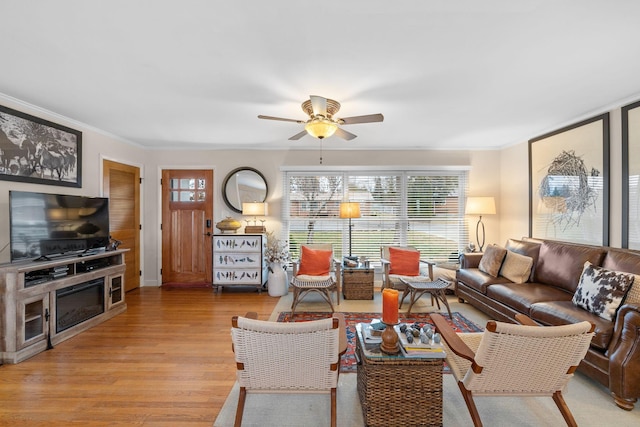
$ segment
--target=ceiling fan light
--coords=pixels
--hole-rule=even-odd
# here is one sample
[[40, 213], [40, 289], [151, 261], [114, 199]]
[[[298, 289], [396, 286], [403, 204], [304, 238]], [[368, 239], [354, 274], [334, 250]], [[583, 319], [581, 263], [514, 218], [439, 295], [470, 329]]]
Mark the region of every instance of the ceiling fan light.
[[338, 125], [334, 122], [328, 119], [324, 118], [319, 118], [317, 117], [308, 122], [305, 126], [305, 130], [312, 136], [319, 139], [323, 139], [331, 136], [337, 131]]

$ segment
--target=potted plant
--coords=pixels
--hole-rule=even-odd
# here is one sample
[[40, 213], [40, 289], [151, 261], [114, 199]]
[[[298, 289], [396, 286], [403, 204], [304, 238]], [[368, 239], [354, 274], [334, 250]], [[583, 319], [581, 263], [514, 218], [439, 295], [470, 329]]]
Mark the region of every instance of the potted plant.
[[267, 232], [267, 245], [265, 253], [265, 257], [268, 264], [269, 273], [268, 282], [268, 291], [270, 296], [279, 296], [286, 295], [288, 291], [286, 270], [288, 261], [290, 260], [290, 255], [288, 247], [288, 242], [282, 240], [275, 236], [273, 232]]

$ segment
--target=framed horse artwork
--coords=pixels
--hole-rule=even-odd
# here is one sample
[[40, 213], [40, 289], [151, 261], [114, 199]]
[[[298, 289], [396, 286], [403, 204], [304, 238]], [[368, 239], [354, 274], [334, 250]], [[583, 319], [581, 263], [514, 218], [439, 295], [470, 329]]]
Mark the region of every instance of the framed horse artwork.
[[82, 156], [82, 132], [0, 105], [0, 180], [5, 180], [81, 188]]

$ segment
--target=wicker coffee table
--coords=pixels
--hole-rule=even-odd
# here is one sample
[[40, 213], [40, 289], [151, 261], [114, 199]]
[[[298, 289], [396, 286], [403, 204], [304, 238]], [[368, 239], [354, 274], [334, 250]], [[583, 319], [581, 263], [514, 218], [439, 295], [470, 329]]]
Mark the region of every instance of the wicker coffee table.
[[442, 383], [443, 360], [446, 355], [441, 353], [430, 358], [405, 356], [401, 353], [397, 355], [388, 355], [381, 352], [378, 344], [365, 343], [362, 332], [362, 324], [357, 324], [356, 357], [358, 361], [357, 370], [357, 387], [365, 424], [369, 427], [443, 426], [442, 403], [443, 398]]
[[429, 293], [436, 301], [438, 309], [440, 309], [440, 300], [445, 305], [448, 311], [450, 318], [452, 318], [450, 307], [446, 298], [445, 290], [450, 286], [450, 283], [440, 278], [432, 282], [428, 282], [412, 281], [401, 277], [401, 280], [406, 286], [400, 301], [401, 305], [408, 293], [410, 296], [410, 301], [407, 314], [410, 314], [412, 307], [419, 298], [426, 293]]

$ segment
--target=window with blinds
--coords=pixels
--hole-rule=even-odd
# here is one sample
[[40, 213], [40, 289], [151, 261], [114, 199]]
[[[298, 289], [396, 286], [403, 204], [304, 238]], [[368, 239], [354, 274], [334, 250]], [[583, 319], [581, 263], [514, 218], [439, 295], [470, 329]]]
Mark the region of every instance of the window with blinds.
[[[467, 187], [467, 170], [407, 171], [340, 171], [332, 172], [324, 170], [320, 172], [306, 172], [288, 171], [284, 173], [283, 233], [289, 241], [291, 254], [296, 259], [299, 255], [300, 245], [306, 243], [332, 243], [336, 258], [348, 255], [363, 256], [376, 263], [380, 258], [380, 246], [385, 245], [410, 245], [420, 250], [422, 258], [437, 260], [455, 259], [467, 243], [468, 232], [464, 214], [464, 203]], [[340, 204], [345, 201], [360, 203], [360, 217], [349, 219], [340, 218]]]

